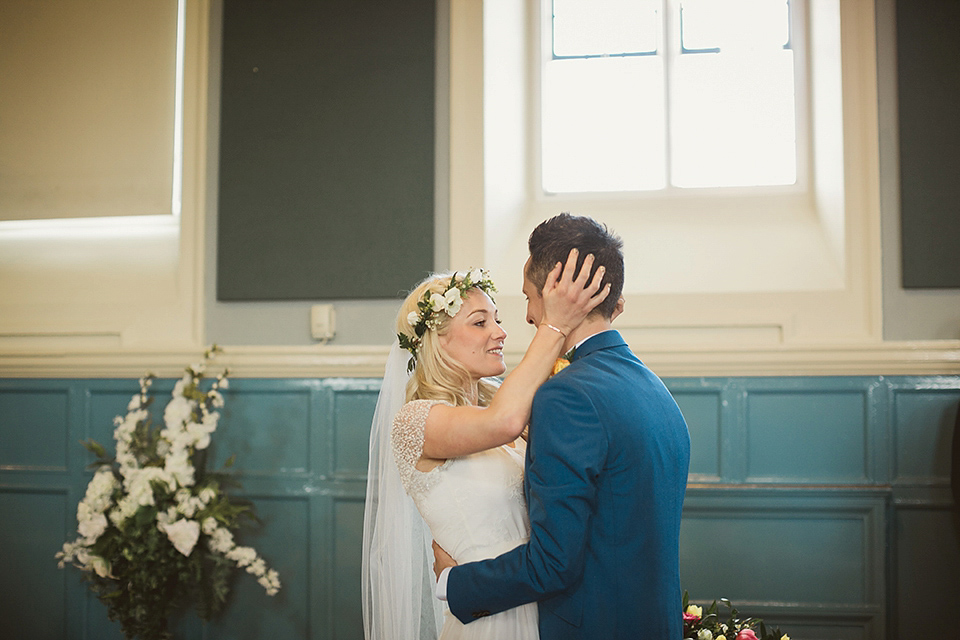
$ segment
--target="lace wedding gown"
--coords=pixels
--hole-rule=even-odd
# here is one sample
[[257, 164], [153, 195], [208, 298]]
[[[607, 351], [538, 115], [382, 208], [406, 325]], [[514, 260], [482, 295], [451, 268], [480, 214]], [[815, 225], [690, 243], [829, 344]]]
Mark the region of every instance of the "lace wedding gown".
[[[450, 459], [431, 471], [422, 472], [414, 468], [422, 453], [425, 421], [431, 407], [440, 401], [414, 400], [403, 406], [393, 421], [392, 445], [404, 487], [415, 503], [436, 541], [460, 564], [495, 557], [528, 541], [529, 525], [523, 492], [524, 450], [519, 442], [516, 448], [506, 445], [460, 458]], [[439, 640], [539, 640], [537, 603], [531, 603], [483, 618], [464, 625], [447, 610]]]

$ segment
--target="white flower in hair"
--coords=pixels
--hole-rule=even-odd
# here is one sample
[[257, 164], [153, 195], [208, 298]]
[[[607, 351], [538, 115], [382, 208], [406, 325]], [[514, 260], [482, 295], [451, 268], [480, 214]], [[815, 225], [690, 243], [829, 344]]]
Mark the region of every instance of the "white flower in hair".
[[445, 310], [448, 316], [453, 317], [458, 313], [462, 305], [462, 294], [459, 288], [454, 287], [450, 289], [443, 295], [446, 303]]

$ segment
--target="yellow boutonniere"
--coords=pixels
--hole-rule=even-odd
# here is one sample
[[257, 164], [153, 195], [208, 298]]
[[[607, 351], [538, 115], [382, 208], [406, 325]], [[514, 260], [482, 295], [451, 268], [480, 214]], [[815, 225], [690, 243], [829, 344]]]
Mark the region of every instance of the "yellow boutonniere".
[[576, 348], [574, 347], [560, 357], [555, 362], [551, 375], [555, 375], [571, 364]]

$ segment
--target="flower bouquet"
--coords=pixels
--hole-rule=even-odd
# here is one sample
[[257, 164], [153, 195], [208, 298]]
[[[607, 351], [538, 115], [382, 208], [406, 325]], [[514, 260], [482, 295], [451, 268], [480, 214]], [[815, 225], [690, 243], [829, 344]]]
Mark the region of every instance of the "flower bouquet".
[[760, 618], [740, 618], [738, 610], [726, 599], [719, 600], [729, 610], [727, 620], [721, 621], [718, 612], [717, 600], [713, 602], [704, 613], [702, 606], [689, 604], [688, 595], [685, 590], [683, 598], [683, 640], [790, 640], [789, 636], [781, 632], [779, 628], [769, 629]]
[[[206, 363], [219, 349], [215, 346], [205, 352], [204, 362], [187, 368], [184, 376], [176, 383], [163, 415], [163, 425], [153, 425], [148, 408], [154, 399], [148, 393], [154, 377], [149, 374], [140, 380], [140, 390], [129, 402], [127, 416], [115, 418], [116, 457], [110, 458], [103, 446], [92, 440], [83, 443], [98, 459], [91, 466], [97, 469], [77, 510], [79, 537], [56, 554], [62, 569], [68, 562], [81, 569], [113, 621], [119, 621], [126, 637], [147, 640], [169, 639], [167, 619], [176, 610], [192, 603], [201, 619], [208, 620], [221, 610], [229, 590], [229, 577], [237, 566], [254, 575], [269, 595], [275, 595], [280, 587], [278, 572], [269, 568], [253, 548], [236, 545], [232, 535], [244, 519], [255, 519], [251, 505], [230, 499], [224, 491], [226, 476], [205, 472], [206, 454], [224, 402], [220, 390], [228, 387], [228, 370], [220, 373], [207, 391], [200, 390]], [[232, 456], [224, 467], [233, 465]]]

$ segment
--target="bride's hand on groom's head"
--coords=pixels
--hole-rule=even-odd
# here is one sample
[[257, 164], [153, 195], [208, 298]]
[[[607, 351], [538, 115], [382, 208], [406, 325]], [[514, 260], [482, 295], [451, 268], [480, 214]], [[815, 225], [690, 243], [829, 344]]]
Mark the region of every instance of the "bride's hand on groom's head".
[[542, 292], [544, 313], [543, 321], [560, 329], [566, 336], [582, 322], [588, 314], [606, 298], [610, 291], [610, 283], [600, 289], [606, 267], [600, 265], [590, 277], [595, 258], [592, 253], [584, 257], [582, 268], [574, 279], [579, 251], [575, 248], [569, 252], [566, 263], [558, 263], [547, 276]]
[[434, 540], [432, 543], [435, 559], [433, 569], [437, 579], [445, 568], [456, 566], [457, 564], [449, 554]]

